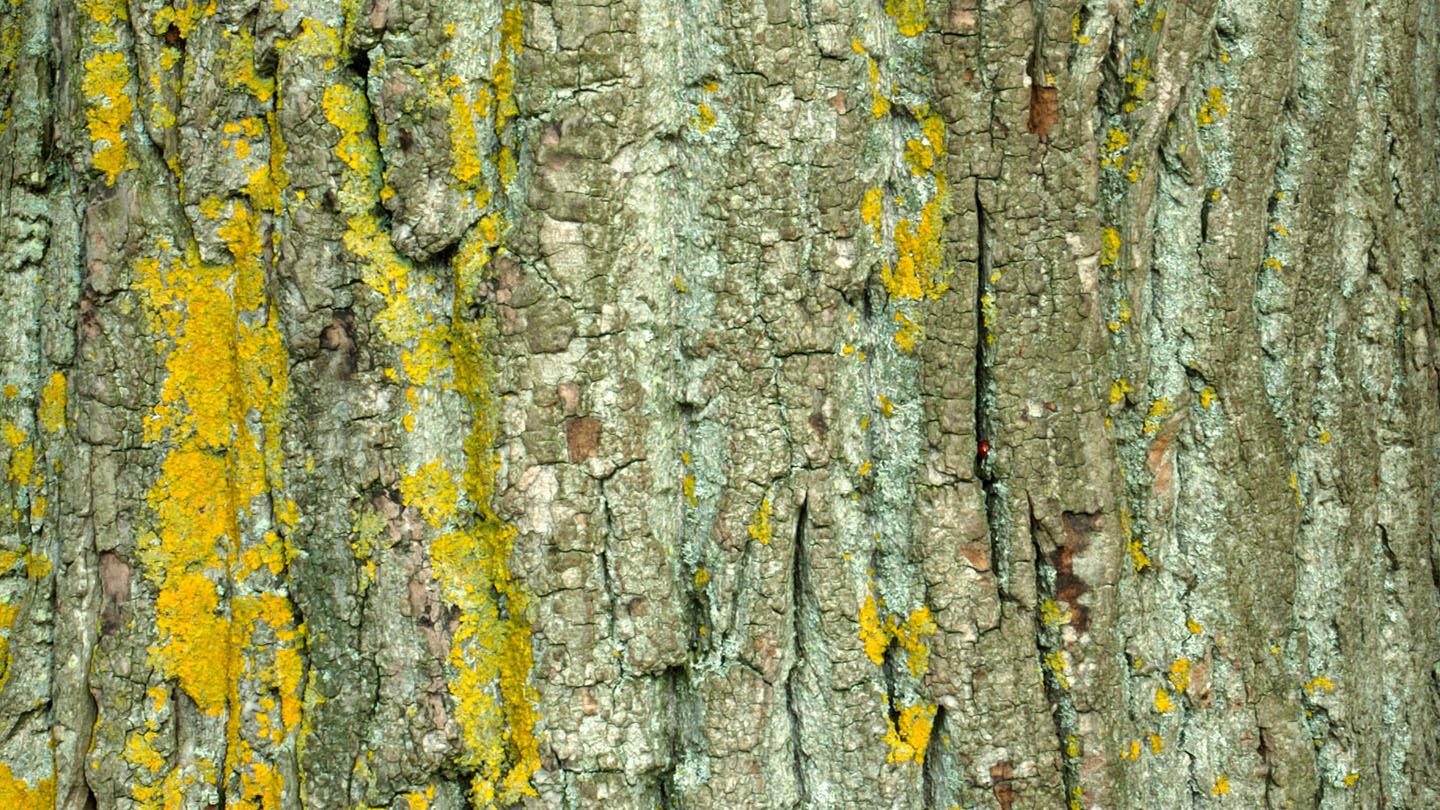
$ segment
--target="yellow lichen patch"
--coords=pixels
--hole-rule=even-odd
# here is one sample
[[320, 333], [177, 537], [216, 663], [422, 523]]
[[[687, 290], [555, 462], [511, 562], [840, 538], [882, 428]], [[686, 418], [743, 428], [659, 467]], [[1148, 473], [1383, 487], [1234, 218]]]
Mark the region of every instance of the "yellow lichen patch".
[[8, 468], [8, 480], [16, 482], [19, 486], [27, 486], [31, 483], [35, 457], [34, 448], [27, 443], [28, 435], [8, 421], [3, 423], [3, 434], [5, 441], [11, 448], [11, 453]]
[[0, 602], [0, 687], [4, 684], [10, 670], [9, 643], [12, 632], [12, 628], [20, 610], [20, 605], [16, 605]]
[[927, 605], [923, 606], [911, 612], [904, 622], [895, 627], [893, 634], [896, 641], [907, 654], [907, 663], [912, 675], [922, 678], [928, 671], [930, 649], [924, 638], [936, 632], [937, 626]]
[[55, 779], [53, 775], [49, 778], [37, 781], [33, 784], [15, 775], [8, 764], [0, 762], [0, 806], [12, 810], [49, 810], [55, 806], [56, 798]]
[[1359, 779], [1361, 775], [1357, 772], [1351, 772], [1345, 776], [1344, 781], [1346, 787], [1352, 787]]
[[1122, 298], [1117, 306], [1117, 311], [1116, 313], [1118, 320], [1108, 322], [1108, 328], [1113, 332], [1117, 332], [1129, 321], [1132, 316], [1128, 301]]
[[152, 774], [157, 774], [166, 766], [166, 760], [154, 747], [152, 742], [157, 735], [155, 731], [142, 732], [133, 732], [127, 740], [124, 755], [127, 762], [147, 770]]
[[1126, 103], [1125, 112], [1132, 112], [1137, 108], [1145, 104], [1145, 91], [1150, 81], [1151, 73], [1148, 56], [1137, 60], [1133, 60], [1125, 80], [1129, 87], [1129, 96], [1131, 100]]
[[461, 185], [470, 186], [482, 178], [484, 162], [475, 122], [477, 118], [482, 119], [488, 114], [491, 102], [488, 90], [484, 90], [475, 102], [469, 102], [463, 93], [455, 92], [450, 95], [450, 111], [448, 117], [450, 131], [452, 164], [451, 173]]
[[710, 574], [703, 568], [697, 568], [693, 581], [696, 588], [703, 588], [710, 580]]
[[922, 208], [920, 224], [913, 226], [909, 219], [899, 219], [894, 232], [894, 240], [898, 256], [894, 268], [887, 266], [882, 269], [882, 280], [892, 298], [920, 299], [924, 297], [937, 298], [946, 287], [939, 282], [943, 256], [940, 238], [944, 217], [938, 200], [932, 200]]
[[1177, 693], [1184, 693], [1189, 684], [1190, 660], [1183, 658], [1176, 660], [1172, 665], [1170, 674], [1168, 676]]
[[1066, 689], [1070, 688], [1071, 684], [1067, 673], [1068, 665], [1067, 657], [1063, 651], [1052, 651], [1045, 656], [1045, 664], [1052, 674], [1056, 684], [1061, 688]]
[[423, 791], [416, 791], [407, 793], [403, 796], [407, 801], [409, 805], [406, 810], [428, 810], [430, 806], [430, 802], [434, 799], [435, 789], [433, 785], [428, 787]]
[[1125, 378], [1118, 378], [1112, 382], [1109, 397], [1109, 401], [1113, 404], [1121, 402], [1128, 393], [1133, 393], [1134, 390]]
[[901, 313], [897, 311], [894, 316], [894, 321], [900, 325], [894, 336], [894, 340], [898, 348], [906, 352], [913, 352], [919, 340], [923, 338], [924, 332], [920, 325], [907, 318]]
[[884, 740], [890, 747], [888, 758], [889, 762], [894, 763], [913, 761], [918, 765], [923, 765], [937, 707], [923, 703], [901, 709], [894, 720], [887, 719], [889, 728]]
[[65, 425], [65, 410], [67, 402], [67, 380], [62, 372], [57, 371], [50, 376], [42, 389], [40, 406], [38, 412], [39, 422], [46, 431], [52, 433], [58, 432]]
[[1063, 607], [1052, 599], [1045, 599], [1040, 606], [1042, 621], [1044, 625], [1053, 627], [1062, 625], [1071, 622], [1072, 614], [1068, 607]]
[[763, 498], [752, 520], [748, 530], [751, 539], [767, 545], [771, 540], [771, 519], [773, 511], [769, 498]]
[[1157, 755], [1163, 752], [1164, 746], [1164, 742], [1162, 737], [1154, 733], [1149, 733], [1148, 735], [1151, 753]]
[[1139, 740], [1133, 740], [1121, 750], [1120, 757], [1123, 759], [1134, 761], [1138, 760], [1141, 750], [1141, 745]]
[[1305, 683], [1306, 690], [1311, 694], [1316, 694], [1317, 689], [1327, 692], [1332, 691], [1336, 684], [1326, 676], [1322, 675], [1316, 677]]
[[95, 147], [91, 165], [106, 174], [108, 185], [112, 185], [120, 173], [137, 165], [127, 149], [125, 135], [130, 125], [134, 108], [128, 88], [131, 73], [124, 54], [116, 52], [98, 53], [86, 62], [82, 90], [87, 100], [86, 118], [91, 140]]
[[406, 503], [417, 507], [428, 522], [437, 527], [452, 520], [455, 516], [458, 491], [453, 476], [439, 461], [432, 461], [420, 467], [417, 471], [402, 478], [399, 487]]
[[1107, 139], [1101, 148], [1101, 165], [1119, 170], [1123, 170], [1125, 154], [1129, 145], [1129, 138], [1127, 133], [1117, 128], [1109, 128], [1107, 135]]
[[851, 46], [854, 52], [866, 58], [868, 69], [868, 75], [872, 96], [872, 105], [871, 109], [873, 117], [878, 120], [889, 114], [891, 107], [891, 102], [885, 94], [882, 87], [880, 70], [877, 62], [869, 56], [860, 39], [857, 37], [852, 39]]
[[1197, 113], [1196, 119], [1198, 126], [1203, 127], [1213, 124], [1228, 113], [1230, 107], [1225, 103], [1223, 92], [1220, 87], [1210, 87], [1206, 94]]
[[253, 96], [262, 103], [269, 101], [274, 94], [275, 78], [258, 76], [255, 70], [255, 44], [253, 36], [245, 30], [238, 33], [223, 31], [222, 38], [228, 43], [217, 55], [222, 75], [226, 77], [231, 88], [239, 89]]
[[695, 129], [702, 134], [707, 132], [714, 127], [717, 119], [711, 107], [707, 104], [702, 103], [697, 106], [696, 115], [690, 118], [690, 123]]
[[1187, 630], [1192, 634], [1197, 635], [1203, 632], [1203, 627], [1193, 619], [1187, 617], [1186, 624]]
[[[495, 432], [490, 366], [483, 351], [485, 327], [467, 313], [482, 293], [483, 272], [504, 230], [504, 220], [488, 215], [465, 237], [453, 262], [457, 290], [449, 338], [455, 390], [467, 401], [473, 425], [465, 442], [466, 465], [461, 492], [467, 504], [467, 525], [436, 540], [431, 547], [431, 560], [446, 600], [460, 609], [448, 659], [450, 691], [466, 748], [460, 762], [472, 771], [471, 803], [487, 810], [536, 794], [529, 780], [540, 767], [539, 740], [536, 734], [538, 693], [530, 683], [531, 651], [529, 615], [532, 596], [510, 571], [509, 560], [517, 531], [492, 511], [490, 502], [499, 463], [493, 448]], [[509, 94], [513, 79], [507, 56], [519, 49], [519, 9], [512, 5], [502, 20], [502, 62], [495, 68], [497, 95], [503, 96], [497, 122], [514, 113], [514, 103]]]
[[226, 617], [219, 613], [220, 605], [216, 585], [200, 572], [174, 574], [167, 577], [156, 600], [157, 626], [164, 643], [151, 651], [169, 674], [175, 677], [203, 712], [214, 717], [225, 713], [234, 675], [234, 651], [229, 644], [230, 625]]
[[1222, 773], [1216, 777], [1214, 786], [1211, 793], [1216, 796], [1228, 795], [1230, 792], [1230, 784], [1226, 774]]
[[154, 18], [153, 30], [156, 35], [163, 35], [173, 24], [182, 40], [188, 38], [202, 16], [213, 15], [216, 11], [216, 2], [209, 0], [208, 4], [203, 4], [198, 0], [190, 0], [182, 6], [168, 5], [161, 8]]
[[137, 804], [138, 810], [176, 810], [180, 807], [188, 787], [198, 783], [213, 783], [216, 778], [216, 767], [208, 760], [200, 760], [193, 765], [173, 770], [166, 774], [165, 778], [151, 785], [138, 784], [131, 787], [131, 795]]
[[887, 15], [896, 22], [899, 32], [908, 37], [913, 37], [924, 31], [928, 22], [925, 12], [924, 0], [887, 0], [886, 5]]
[[870, 593], [861, 608], [859, 615], [859, 637], [863, 644], [867, 657], [877, 665], [883, 664], [886, 650], [894, 643], [907, 654], [907, 664], [911, 674], [917, 677], [922, 677], [928, 672], [930, 649], [925, 639], [938, 629], [928, 606], [923, 606], [911, 612], [905, 620], [901, 621], [898, 616], [881, 617], [882, 604]]
[[906, 143], [905, 161], [909, 166], [913, 175], [919, 176], [933, 168], [934, 164], [934, 155], [928, 144], [920, 139], [911, 139]]
[[1101, 266], [1114, 266], [1117, 262], [1121, 245], [1120, 235], [1117, 229], [1107, 227], [1102, 230], [1101, 261]]
[[1174, 704], [1165, 688], [1162, 686], [1157, 687], [1154, 699], [1154, 707], [1157, 712], [1162, 713], [1166, 713], [1174, 709]]
[[870, 225], [873, 230], [875, 244], [880, 244], [882, 235], [882, 218], [883, 193], [880, 188], [874, 187], [866, 191], [861, 208], [861, 213], [863, 221]]
[[998, 319], [998, 311], [992, 294], [986, 293], [980, 297], [981, 322], [986, 334], [986, 343], [992, 343], [996, 341], [993, 329]]
[[[281, 481], [278, 437], [288, 394], [288, 358], [267, 303], [261, 217], [243, 202], [206, 206], [234, 261], [229, 266], [202, 263], [194, 243], [166, 263], [146, 257], [135, 264], [135, 287], [141, 294], [166, 367], [158, 402], [145, 420], [145, 439], [169, 448], [147, 497], [156, 524], [136, 541], [146, 577], [159, 586], [155, 602], [156, 643], [149, 648], [152, 660], [167, 677], [174, 678], [205, 715], [225, 717], [229, 743], [237, 746], [242, 725], [253, 718], [261, 733], [277, 740], [297, 727], [301, 638], [288, 597], [273, 591], [289, 555], [278, 532], [264, 530], [272, 512], [281, 527], [293, 526], [293, 506], [289, 500], [266, 498]], [[243, 790], [236, 807], [279, 807], [274, 785], [256, 786], [269, 767], [232, 747], [224, 778], [237, 774]], [[214, 779], [214, 768], [186, 767], [132, 793], [142, 807], [160, 807], [200, 777]], [[281, 692], [279, 717], [255, 717], [249, 690], [264, 685]], [[248, 595], [223, 601], [220, 582], [230, 594], [237, 586]], [[252, 644], [253, 633], [264, 627], [266, 644]]]
[[861, 608], [858, 619], [859, 623], [859, 638], [862, 642], [867, 656], [876, 665], [884, 664], [884, 654], [889, 645], [890, 639], [889, 627], [880, 620], [879, 605], [874, 595], [870, 593]]
[[1201, 390], [1200, 398], [1202, 407], [1208, 410], [1217, 398], [1215, 389], [1211, 386], [1207, 386]]
[[1147, 415], [1145, 423], [1142, 429], [1145, 432], [1153, 432], [1159, 429], [1165, 417], [1171, 413], [1172, 407], [1168, 398], [1158, 398], [1152, 404]]

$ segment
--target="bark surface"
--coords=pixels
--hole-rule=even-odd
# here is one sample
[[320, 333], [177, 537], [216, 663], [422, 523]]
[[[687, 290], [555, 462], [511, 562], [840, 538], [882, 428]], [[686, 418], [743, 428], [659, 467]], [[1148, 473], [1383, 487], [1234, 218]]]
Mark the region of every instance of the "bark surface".
[[13, 0], [0, 6], [0, 334], [0, 467], [0, 806], [22, 810], [454, 810], [476, 808], [1027, 810], [1235, 807], [1281, 810], [1440, 807], [1440, 385], [1434, 346], [1440, 285], [1440, 5], [1431, 0], [606, 0]]

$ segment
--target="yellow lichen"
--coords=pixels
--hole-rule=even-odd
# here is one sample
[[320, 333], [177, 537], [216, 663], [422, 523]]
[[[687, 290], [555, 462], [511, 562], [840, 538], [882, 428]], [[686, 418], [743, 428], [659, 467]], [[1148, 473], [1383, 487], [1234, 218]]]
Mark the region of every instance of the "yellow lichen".
[[17, 776], [6, 763], [0, 761], [0, 806], [12, 810], [49, 810], [56, 805], [56, 785], [53, 773], [49, 778], [34, 781], [33, 783]]
[[1127, 393], [1133, 393], [1134, 390], [1125, 378], [1118, 378], [1112, 382], [1109, 397], [1109, 401], [1113, 404], [1121, 402]]
[[896, 22], [899, 32], [908, 37], [913, 37], [924, 31], [928, 22], [925, 12], [924, 0], [887, 0], [886, 5], [887, 15]]
[[1116, 265], [1121, 245], [1120, 235], [1117, 229], [1107, 227], [1102, 230], [1101, 261], [1101, 266], [1112, 266]]
[[911, 612], [904, 622], [900, 624], [891, 632], [900, 647], [906, 651], [908, 668], [914, 677], [923, 677], [928, 671], [930, 649], [924, 638], [936, 632], [937, 626], [927, 605], [923, 606]]
[[1045, 665], [1050, 671], [1055, 682], [1060, 688], [1068, 689], [1071, 685], [1067, 672], [1068, 666], [1068, 661], [1064, 651], [1053, 651], [1045, 655]]
[[1184, 658], [1180, 658], [1173, 662], [1169, 676], [1168, 676], [1177, 693], [1184, 693], [1189, 684], [1190, 661]]
[[1206, 94], [1197, 113], [1197, 126], [1204, 127], [1213, 124], [1228, 113], [1229, 107], [1224, 101], [1223, 91], [1218, 87], [1210, 87]]
[[924, 332], [920, 325], [907, 318], [901, 313], [897, 311], [894, 316], [894, 321], [900, 325], [894, 336], [894, 340], [898, 348], [903, 351], [913, 353], [917, 343], [923, 336]]
[[871, 109], [873, 117], [877, 120], [889, 114], [891, 107], [891, 103], [884, 93], [881, 82], [881, 76], [878, 64], [873, 57], [869, 56], [860, 39], [856, 37], [851, 40], [852, 51], [866, 58], [868, 69], [869, 82], [872, 95], [872, 104]]
[[62, 372], [56, 371], [49, 377], [42, 390], [38, 416], [39, 422], [46, 431], [52, 433], [58, 432], [65, 425], [65, 410], [67, 402], [67, 380]]
[[749, 535], [753, 540], [767, 544], [771, 541], [771, 518], [773, 510], [769, 498], [763, 498], [759, 507], [756, 512], [748, 529]]
[[714, 127], [717, 119], [711, 107], [707, 104], [702, 103], [697, 106], [696, 115], [690, 119], [690, 123], [702, 134], [707, 132]]
[[1157, 755], [1163, 752], [1164, 746], [1164, 742], [1162, 737], [1154, 733], [1149, 733], [1148, 735], [1151, 753]]
[[1052, 599], [1045, 599], [1040, 606], [1042, 621], [1046, 626], [1058, 626], [1069, 623], [1073, 617], [1069, 607], [1063, 607]]
[[894, 763], [913, 761], [918, 765], [923, 765], [937, 707], [923, 703], [900, 709], [895, 720], [886, 719], [889, 727], [884, 740], [890, 747], [888, 758], [889, 762]]
[[91, 164], [106, 175], [108, 185], [112, 185], [120, 173], [137, 165], [127, 149], [125, 134], [129, 128], [134, 107], [127, 86], [130, 79], [130, 71], [124, 54], [119, 52], [102, 52], [86, 61], [82, 90], [87, 99], [86, 119], [91, 141], [96, 145]]
[[1125, 154], [1128, 148], [1129, 140], [1128, 134], [1117, 128], [1111, 127], [1107, 133], [1107, 139], [1101, 148], [1101, 165], [1121, 170], [1123, 169]]
[[1226, 774], [1222, 773], [1216, 777], [1214, 786], [1211, 793], [1216, 796], [1228, 795], [1230, 792], [1230, 784]]
[[[145, 439], [170, 448], [146, 497], [157, 522], [136, 541], [145, 575], [159, 587], [155, 602], [156, 643], [149, 648], [152, 659], [167, 677], [173, 677], [206, 715], [224, 717], [231, 745], [239, 745], [241, 724], [248, 719], [281, 739], [297, 726], [302, 637], [289, 598], [277, 590], [288, 553], [276, 531], [258, 532], [259, 542], [248, 541], [250, 527], [272, 514], [267, 497], [281, 482], [278, 438], [288, 393], [288, 358], [267, 301], [260, 217], [245, 203], [235, 202], [212, 210], [233, 261], [225, 266], [202, 262], [194, 243], [164, 264], [152, 257], [135, 262], [135, 279], [166, 366], [158, 403], [144, 421]], [[238, 775], [242, 789], [236, 807], [278, 808], [277, 773], [239, 748], [226, 762], [226, 777]], [[193, 775], [178, 770], [133, 794], [143, 807], [153, 807]], [[241, 694], [243, 682], [247, 699], [251, 689], [268, 687], [280, 693], [281, 710], [274, 721], [259, 719]], [[273, 503], [273, 517], [282, 526], [293, 526], [293, 507], [283, 500]], [[223, 601], [219, 583], [226, 583], [226, 594], [243, 582], [243, 594]], [[256, 630], [263, 630], [275, 643], [251, 644]]]
[[890, 636], [889, 627], [880, 620], [879, 604], [872, 593], [862, 606], [859, 615], [859, 638], [862, 642], [867, 656], [876, 665], [883, 664], [885, 650], [889, 647]]
[[1174, 709], [1174, 704], [1170, 698], [1169, 694], [1163, 686], [1157, 687], [1154, 699], [1154, 707], [1157, 712], [1161, 713], [1165, 713]]
[[1153, 432], [1159, 429], [1163, 421], [1173, 410], [1168, 398], [1158, 398], [1152, 404], [1147, 415], [1145, 423], [1142, 429], [1145, 432]]
[[870, 225], [873, 230], [875, 244], [880, 244], [882, 235], [882, 223], [881, 219], [883, 199], [883, 193], [880, 188], [875, 187], [866, 191], [861, 208], [861, 213], [863, 221]]

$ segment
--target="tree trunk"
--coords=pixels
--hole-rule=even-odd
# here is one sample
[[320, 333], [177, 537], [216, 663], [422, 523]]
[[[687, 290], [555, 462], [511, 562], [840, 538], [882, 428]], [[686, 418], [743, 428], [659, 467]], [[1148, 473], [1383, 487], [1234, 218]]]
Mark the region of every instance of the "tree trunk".
[[4, 497], [0, 569], [0, 806], [73, 810], [584, 808], [893, 808], [1428, 808], [1440, 805], [1440, 400], [1434, 340], [1440, 233], [1440, 6], [1433, 1], [963, 0], [552, 3], [541, 0], [13, 0], [2, 9], [0, 171]]

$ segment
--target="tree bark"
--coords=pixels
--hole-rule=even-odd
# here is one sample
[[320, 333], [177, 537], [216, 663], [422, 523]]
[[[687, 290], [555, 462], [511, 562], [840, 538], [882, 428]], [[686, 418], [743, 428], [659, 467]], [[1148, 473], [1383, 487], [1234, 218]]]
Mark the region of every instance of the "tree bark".
[[1440, 241], [1440, 6], [1429, 0], [1292, 0], [575, 2], [526, 0], [14, 0], [0, 9], [0, 203], [4, 497], [0, 551], [0, 806], [70, 810], [705, 808], [1426, 808], [1440, 806], [1440, 388], [1434, 348]]

